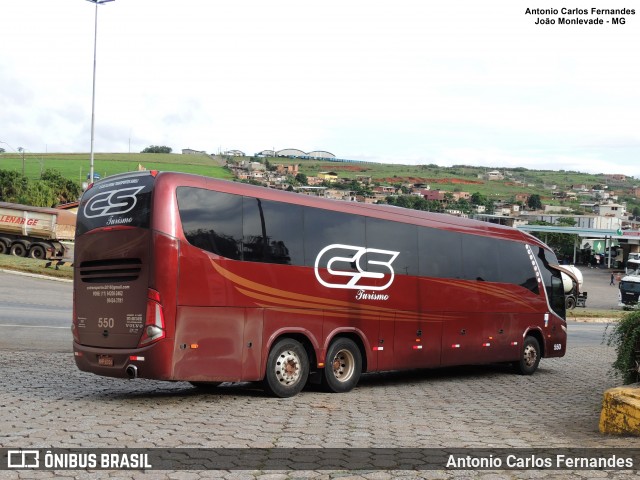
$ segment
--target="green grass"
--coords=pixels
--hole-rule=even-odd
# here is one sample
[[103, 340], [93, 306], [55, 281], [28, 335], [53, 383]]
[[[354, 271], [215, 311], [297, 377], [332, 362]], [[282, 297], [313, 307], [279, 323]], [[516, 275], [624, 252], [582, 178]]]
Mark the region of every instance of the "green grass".
[[45, 267], [47, 261], [28, 258], [17, 257], [12, 255], [0, 254], [0, 270], [9, 270], [42, 275], [58, 278], [67, 279], [73, 279], [73, 268], [69, 265], [60, 266], [58, 270], [57, 270], [52, 266], [48, 268]]
[[[99, 153], [94, 155], [94, 171], [103, 177], [135, 170], [141, 165], [148, 170], [176, 171], [201, 175], [218, 178], [232, 178], [231, 173], [218, 165], [210, 157], [195, 155], [158, 154], [117, 154]], [[90, 166], [89, 154], [25, 154], [24, 168], [25, 176], [32, 179], [39, 179], [41, 171], [48, 169], [55, 169], [63, 176], [79, 183], [86, 181]], [[0, 169], [22, 172], [22, 155], [5, 153], [0, 155]]]
[[599, 310], [593, 309], [575, 308], [575, 309], [567, 311], [567, 320], [573, 320], [578, 318], [582, 319], [586, 318], [590, 319], [607, 318], [618, 319], [622, 317], [626, 312], [619, 310]]
[[[596, 184], [608, 183], [604, 176], [570, 171], [529, 170], [524, 168], [509, 169], [495, 168], [499, 170], [511, 172], [518, 181], [524, 182], [524, 186], [504, 181], [490, 181], [479, 179], [478, 175], [494, 168], [467, 166], [441, 167], [436, 165], [411, 165], [291, 159], [287, 158], [268, 158], [270, 164], [299, 164], [301, 173], [314, 177], [319, 171], [335, 171], [340, 178], [355, 179], [357, 175], [371, 176], [373, 180], [383, 184], [426, 183], [434, 190], [477, 192], [493, 200], [510, 200], [516, 193], [539, 194], [545, 204], [559, 204], [559, 200], [553, 199], [550, 186], [555, 185], [561, 190], [573, 185], [585, 184], [590, 187]], [[220, 166], [221, 162], [205, 155], [120, 153], [95, 153], [94, 158], [95, 172], [103, 177], [119, 173], [137, 170], [139, 164], [149, 170], [175, 171], [196, 174], [215, 178], [232, 179], [231, 172]], [[90, 162], [88, 153], [75, 154], [53, 153], [42, 154], [29, 152], [24, 155], [24, 172], [28, 178], [37, 179], [44, 169], [55, 169], [65, 177], [81, 184], [86, 181]], [[0, 153], [0, 169], [22, 172], [23, 158], [20, 153]], [[634, 179], [629, 179], [621, 188], [628, 191], [633, 184]], [[458, 179], [472, 183], [452, 183], [450, 179]], [[251, 157], [236, 158], [232, 160], [256, 160]], [[577, 207], [578, 201], [566, 205]]]

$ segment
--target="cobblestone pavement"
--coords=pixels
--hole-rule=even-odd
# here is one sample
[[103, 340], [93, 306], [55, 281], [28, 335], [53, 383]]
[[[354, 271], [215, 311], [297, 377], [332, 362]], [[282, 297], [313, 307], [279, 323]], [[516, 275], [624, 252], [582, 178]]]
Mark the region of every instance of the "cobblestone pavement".
[[[603, 391], [620, 383], [608, 372], [614, 353], [604, 345], [572, 347], [565, 358], [542, 360], [540, 370], [531, 377], [515, 375], [502, 366], [471, 367], [365, 376], [358, 387], [348, 394], [328, 394], [310, 389], [291, 399], [271, 399], [253, 385], [225, 385], [205, 393], [185, 383], [167, 383], [141, 380], [129, 381], [99, 377], [76, 370], [70, 353], [0, 351], [0, 446], [17, 448], [86, 447], [170, 448], [321, 447], [345, 448], [352, 447], [613, 447], [640, 448], [640, 438], [604, 436], [597, 431]], [[506, 478], [637, 478], [633, 473], [596, 471], [368, 471], [182, 471], [0, 472], [0, 478], [173, 478], [177, 479], [210, 478], [278, 480], [292, 478], [360, 478], [379, 480], [394, 478], [449, 478], [463, 476], [490, 480]]]

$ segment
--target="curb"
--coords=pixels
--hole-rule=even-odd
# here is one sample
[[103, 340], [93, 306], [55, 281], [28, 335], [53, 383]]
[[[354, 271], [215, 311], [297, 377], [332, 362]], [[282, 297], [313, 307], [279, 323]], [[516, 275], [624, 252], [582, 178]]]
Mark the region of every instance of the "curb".
[[634, 386], [620, 387], [610, 389], [604, 392], [603, 405], [599, 425], [600, 432], [608, 434], [619, 434], [640, 436], [640, 383]]
[[619, 321], [619, 318], [609, 317], [567, 317], [566, 321], [570, 321], [578, 323], [615, 323]]
[[16, 270], [0, 269], [0, 272], [5, 273], [18, 275], [30, 277], [55, 281], [62, 282], [72, 283], [73, 281], [72, 279], [68, 279], [38, 274], [18, 271]]

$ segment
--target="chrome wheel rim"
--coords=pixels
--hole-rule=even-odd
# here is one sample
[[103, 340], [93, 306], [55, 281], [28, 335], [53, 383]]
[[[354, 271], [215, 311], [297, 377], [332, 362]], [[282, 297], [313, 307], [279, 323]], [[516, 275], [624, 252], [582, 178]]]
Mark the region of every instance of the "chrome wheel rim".
[[299, 357], [293, 350], [286, 350], [281, 352], [275, 364], [275, 368], [274, 369], [276, 377], [279, 383], [286, 386], [290, 386], [298, 382], [301, 376], [301, 362]]
[[336, 379], [341, 382], [346, 382], [352, 377], [355, 369], [355, 359], [352, 353], [346, 349], [342, 349], [336, 353], [332, 361], [332, 365], [333, 373]]
[[527, 345], [524, 350], [524, 357], [523, 355], [524, 362], [527, 367], [531, 367], [535, 365], [537, 358], [537, 352], [535, 348], [531, 345]]

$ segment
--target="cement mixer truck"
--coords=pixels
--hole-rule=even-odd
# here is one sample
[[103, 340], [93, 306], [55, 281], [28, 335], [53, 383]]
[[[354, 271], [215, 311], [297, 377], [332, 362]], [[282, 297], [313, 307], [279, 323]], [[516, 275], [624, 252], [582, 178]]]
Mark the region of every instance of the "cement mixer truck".
[[566, 309], [574, 309], [577, 306], [585, 307], [586, 303], [587, 293], [582, 291], [583, 281], [583, 276], [579, 269], [572, 265], [562, 265], [561, 268], [566, 271], [561, 271], [561, 275], [565, 294]]
[[59, 260], [63, 258], [68, 249], [67, 245], [74, 240], [76, 219], [76, 214], [65, 210], [0, 202], [0, 254], [9, 254], [21, 257], [28, 256], [35, 259], [44, 259]]

